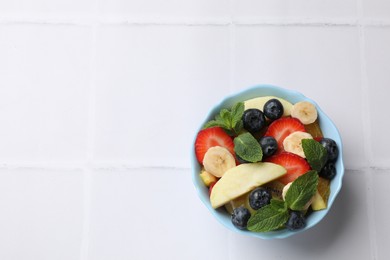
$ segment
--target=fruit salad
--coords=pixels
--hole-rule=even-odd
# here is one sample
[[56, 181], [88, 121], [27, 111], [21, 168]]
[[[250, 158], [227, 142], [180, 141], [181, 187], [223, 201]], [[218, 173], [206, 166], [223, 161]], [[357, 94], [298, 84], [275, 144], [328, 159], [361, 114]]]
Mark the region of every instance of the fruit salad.
[[262, 96], [239, 102], [228, 108], [223, 109], [198, 132], [195, 142], [195, 152], [197, 160], [201, 166], [199, 177], [209, 189], [209, 196], [211, 205], [214, 209], [223, 208], [231, 215], [232, 224], [238, 229], [256, 232], [268, 232], [281, 229], [298, 230], [305, 227], [307, 217], [314, 211], [326, 209], [330, 190], [330, 183], [333, 178], [337, 174], [335, 164], [338, 158], [339, 150], [336, 142], [330, 138], [324, 137], [320, 125], [316, 106], [308, 101], [301, 101], [294, 104], [282, 98], [273, 96]]

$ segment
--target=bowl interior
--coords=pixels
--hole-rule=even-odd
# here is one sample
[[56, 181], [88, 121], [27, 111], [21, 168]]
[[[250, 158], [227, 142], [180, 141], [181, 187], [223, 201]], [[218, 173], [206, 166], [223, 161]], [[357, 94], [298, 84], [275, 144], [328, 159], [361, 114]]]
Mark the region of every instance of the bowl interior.
[[[197, 191], [200, 198], [203, 203], [219, 222], [229, 229], [235, 232], [264, 239], [285, 238], [304, 231], [314, 226], [327, 214], [342, 186], [342, 179], [344, 174], [344, 170], [342, 154], [342, 143], [340, 135], [335, 125], [321, 109], [316, 102], [295, 91], [289, 90], [274, 86], [268, 85], [259, 85], [233, 95], [227, 97], [219, 104], [212, 109], [204, 120], [199, 126], [196, 133], [201, 130], [202, 126], [208, 121], [214, 118], [222, 108], [229, 108], [237, 102], [244, 101], [251, 98], [262, 96], [276, 96], [285, 99], [290, 102], [294, 103], [305, 100], [311, 102], [317, 106], [319, 121], [324, 136], [334, 139], [338, 145], [340, 152], [336, 165], [337, 174], [331, 182], [331, 193], [328, 201], [328, 205], [326, 209], [314, 212], [309, 215], [307, 219], [307, 224], [305, 228], [298, 231], [281, 230], [263, 233], [258, 233], [240, 230], [234, 227], [231, 222], [230, 216], [223, 207], [216, 210], [211, 207], [208, 193], [208, 189], [203, 183], [199, 176], [201, 167], [196, 159], [194, 147], [191, 148], [192, 178]], [[195, 143], [196, 134], [193, 142]]]

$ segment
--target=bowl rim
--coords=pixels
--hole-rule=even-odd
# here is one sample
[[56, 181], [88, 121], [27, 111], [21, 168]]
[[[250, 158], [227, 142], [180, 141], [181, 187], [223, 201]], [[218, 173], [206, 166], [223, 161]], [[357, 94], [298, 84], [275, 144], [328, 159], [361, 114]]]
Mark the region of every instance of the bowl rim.
[[[234, 232], [253, 237], [264, 239], [279, 239], [286, 238], [305, 231], [317, 225], [328, 213], [341, 189], [345, 170], [343, 160], [343, 145], [340, 133], [333, 121], [321, 108], [316, 102], [297, 91], [269, 84], [259, 84], [234, 93], [232, 93], [226, 96], [217, 104], [210, 109], [203, 121], [194, 134], [193, 142], [191, 144], [191, 167], [192, 181], [198, 196], [204, 205], [217, 220], [220, 223], [228, 229]], [[224, 104], [239, 96], [251, 95], [252, 92], [265, 91], [263, 90], [274, 92], [282, 92], [287, 96], [291, 96], [302, 101], [308, 101], [314, 104], [320, 114], [326, 117], [340, 141], [338, 145], [339, 151], [339, 156], [338, 160], [339, 164], [339, 168], [336, 176], [339, 180], [331, 192], [326, 209], [312, 213], [316, 213], [318, 217], [303, 229], [295, 231], [290, 231], [286, 229], [275, 231], [260, 233], [262, 232], [253, 232], [246, 230], [241, 230], [227, 225], [225, 221], [222, 220], [219, 211], [211, 207], [210, 200], [205, 198], [200, 188], [198, 187], [197, 180], [199, 173], [196, 169], [195, 165], [199, 165], [195, 155], [194, 145], [198, 133], [202, 128], [203, 125], [224, 106]], [[289, 102], [291, 101], [281, 96]]]

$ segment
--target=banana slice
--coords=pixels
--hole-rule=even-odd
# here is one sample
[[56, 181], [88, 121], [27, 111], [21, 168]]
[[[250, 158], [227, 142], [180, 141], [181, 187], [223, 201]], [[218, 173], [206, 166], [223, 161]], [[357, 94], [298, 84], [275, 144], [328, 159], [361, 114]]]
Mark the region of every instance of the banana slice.
[[254, 98], [244, 101], [245, 110], [253, 108], [259, 109], [259, 110], [263, 111], [264, 106], [266, 102], [272, 99], [277, 99], [282, 103], [284, 110], [283, 117], [288, 116], [290, 116], [291, 112], [290, 112], [293, 105], [293, 104], [286, 100], [278, 97], [272, 96], [264, 96], [262, 97], [258, 97]]
[[206, 171], [213, 175], [217, 177], [222, 177], [227, 170], [236, 166], [235, 158], [234, 157], [226, 148], [220, 146], [216, 146], [208, 149], [204, 157], [203, 162], [204, 167]]
[[315, 106], [311, 103], [306, 101], [295, 103], [291, 109], [291, 117], [296, 118], [301, 121], [301, 123], [305, 125], [313, 123], [317, 118], [317, 110]]
[[292, 183], [293, 182], [290, 182], [284, 186], [282, 192], [282, 197], [284, 201], [285, 199], [286, 194]]
[[302, 143], [302, 139], [313, 139], [313, 138], [310, 134], [306, 132], [297, 131], [292, 133], [285, 138], [283, 142], [283, 147], [285, 151], [293, 153], [303, 158], [306, 158], [303, 150]]

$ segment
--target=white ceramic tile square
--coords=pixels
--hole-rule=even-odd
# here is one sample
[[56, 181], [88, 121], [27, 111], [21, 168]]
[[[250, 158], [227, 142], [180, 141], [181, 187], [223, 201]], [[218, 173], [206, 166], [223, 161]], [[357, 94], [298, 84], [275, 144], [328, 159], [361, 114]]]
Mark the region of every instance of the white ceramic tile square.
[[305, 27], [247, 26], [237, 26], [236, 30], [235, 69], [235, 90], [262, 83], [268, 83], [296, 90], [315, 100], [324, 111], [335, 123], [342, 135], [345, 151], [345, 162], [347, 167], [355, 169], [366, 165], [366, 157], [364, 151], [364, 139], [362, 127], [362, 102], [358, 34], [356, 28], [342, 27]]
[[363, 13], [365, 17], [372, 19], [379, 20], [384, 19], [388, 21], [390, 17], [390, 1], [386, 0], [361, 0], [363, 3]]
[[227, 247], [227, 231], [216, 221], [199, 200], [191, 181], [189, 170], [177, 170], [139, 169], [124, 171], [96, 171], [93, 178], [89, 258], [94, 260], [107, 259], [170, 259], [229, 259]]
[[367, 64], [367, 70], [369, 89], [369, 98], [370, 120], [369, 125], [371, 128], [371, 148], [373, 155], [373, 164], [379, 166], [385, 166], [389, 167], [390, 163], [390, 152], [388, 148], [390, 144], [390, 141], [383, 137], [387, 135], [390, 124], [389, 120], [384, 120], [383, 113], [387, 109], [390, 78], [389, 74], [390, 68], [390, 53], [389, 49], [390, 43], [390, 28], [367, 28], [365, 32], [366, 39], [365, 42], [366, 48], [365, 53]]
[[120, 161], [137, 165], [164, 165], [189, 167], [190, 146], [197, 130], [210, 108], [228, 92], [229, 82], [229, 35], [228, 28], [220, 26], [211, 27], [185, 26], [131, 26], [113, 27], [102, 27], [98, 37], [97, 80], [97, 107], [96, 148], [95, 159], [103, 161]]
[[63, 171], [28, 169], [16, 169], [12, 170], [0, 169], [0, 206], [1, 210], [0, 219], [0, 259], [15, 260], [26, 260], [31, 259], [50, 260], [54, 259], [61, 260], [75, 260], [80, 258], [80, 251], [82, 235], [83, 211], [83, 177], [81, 171]]
[[89, 78], [89, 60], [90, 38], [89, 29], [81, 27], [41, 25], [1, 25], [0, 30], [0, 107], [0, 117], [2, 122], [0, 129], [0, 162], [39, 161], [47, 160], [62, 161], [79, 160], [85, 158], [85, 147], [87, 116], [87, 93]]
[[309, 0], [311, 1], [303, 0], [233, 0], [234, 4], [233, 12], [235, 17], [239, 20], [242, 18], [261, 18], [272, 17], [289, 18], [293, 17], [306, 18], [329, 18], [327, 17], [336, 18], [345, 18], [356, 17], [357, 11], [357, 7], [356, 0], [345, 0], [341, 1], [335, 0], [330, 0], [326, 1], [320, 0]]
[[85, 13], [93, 9], [95, 0], [33, 0], [35, 1], [27, 0], [19, 0], [15, 1], [9, 0], [11, 1], [0, 1], [0, 14], [10, 16], [15, 16], [20, 17], [21, 15], [34, 16], [38, 16], [41, 14], [49, 15], [53, 18], [58, 16], [60, 14], [68, 14]]
[[390, 254], [390, 249], [388, 245], [388, 241], [390, 241], [390, 226], [389, 222], [390, 214], [390, 204], [387, 198], [388, 198], [388, 183], [390, 183], [390, 170], [372, 170], [373, 186], [373, 196], [375, 199], [371, 202], [374, 203], [374, 212], [373, 214], [376, 228], [376, 236], [377, 256], [379, 260], [383, 260], [387, 259]]
[[278, 240], [262, 240], [242, 236], [231, 233], [229, 243], [229, 247], [231, 247], [231, 260], [247, 259], [245, 260], [258, 259], [260, 255], [262, 259], [320, 259], [355, 259], [360, 260], [370, 259], [371, 255], [370, 250], [370, 243], [366, 201], [366, 194], [367, 188], [364, 173], [362, 172], [347, 171], [345, 176], [342, 190], [329, 213], [319, 224], [305, 232], [286, 239]]
[[170, 19], [179, 18], [189, 20], [196, 18], [206, 18], [210, 19], [221, 18], [225, 19], [229, 17], [229, 0], [215, 0], [211, 1], [205, 0], [171, 0], [167, 1], [153, 0], [135, 0], [131, 1], [121, 0], [99, 0], [100, 13], [107, 15], [124, 16], [131, 19], [134, 18], [147, 18], [156, 20], [161, 18]]

